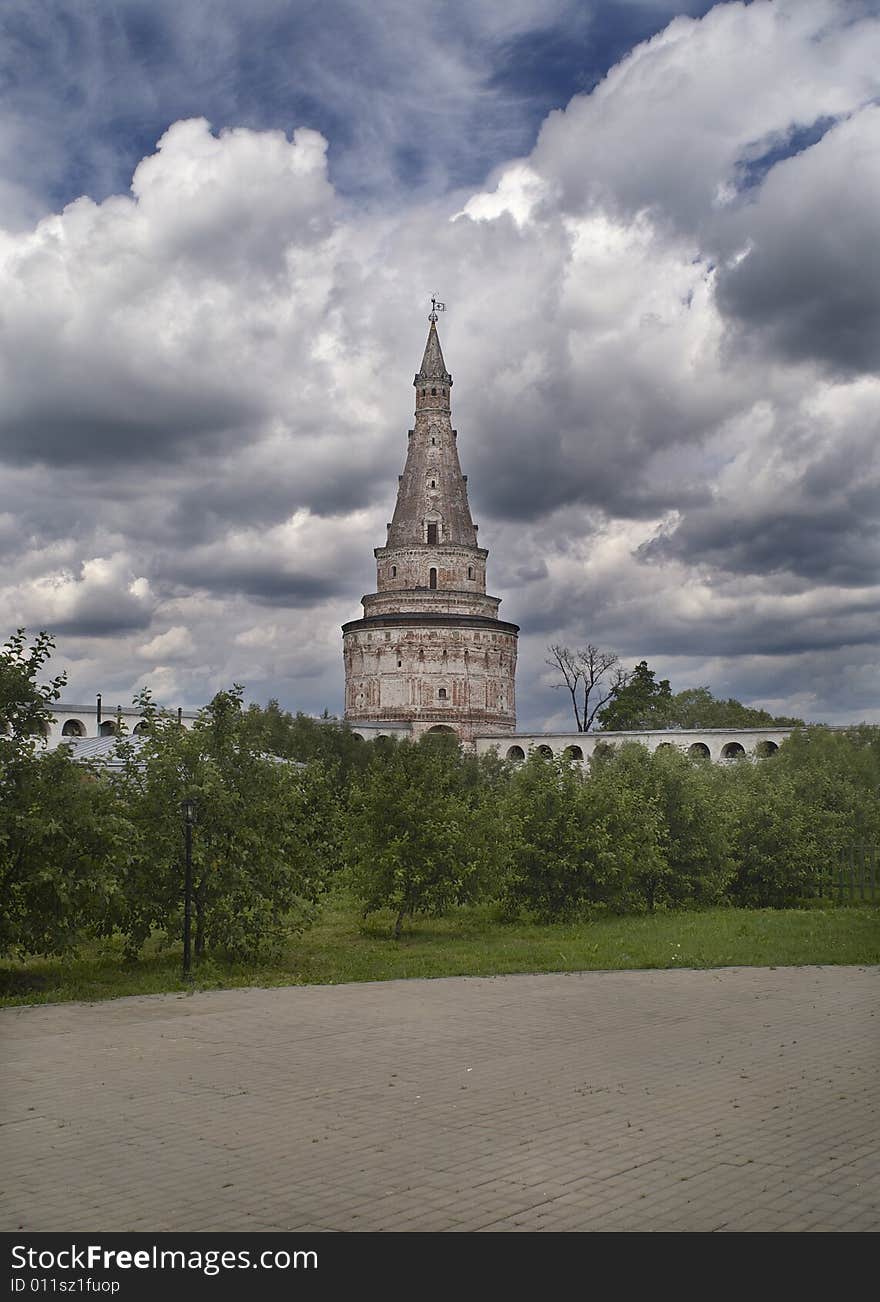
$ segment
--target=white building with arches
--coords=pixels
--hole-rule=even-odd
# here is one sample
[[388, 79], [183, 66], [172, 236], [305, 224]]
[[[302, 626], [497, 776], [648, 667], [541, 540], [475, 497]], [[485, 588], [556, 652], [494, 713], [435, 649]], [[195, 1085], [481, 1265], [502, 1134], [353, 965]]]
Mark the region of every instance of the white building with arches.
[[517, 733], [513, 735], [481, 735], [474, 743], [478, 754], [496, 752], [500, 757], [521, 763], [533, 752], [549, 757], [565, 756], [577, 762], [586, 761], [595, 755], [609, 752], [628, 742], [637, 742], [652, 752], [667, 746], [693, 758], [702, 758], [722, 762], [746, 758], [765, 758], [775, 753], [794, 730], [790, 727], [648, 730], [618, 732], [562, 733]]
[[[145, 729], [142, 713], [138, 708], [117, 706], [108, 707], [96, 701], [90, 705], [67, 704], [63, 702], [55, 703], [51, 708], [53, 720], [49, 725], [45, 740], [50, 748], [67, 741], [74, 741], [81, 738], [112, 737], [120, 733], [135, 735], [142, 733]], [[197, 717], [197, 711], [177, 709], [171, 714], [184, 727], [191, 728]]]

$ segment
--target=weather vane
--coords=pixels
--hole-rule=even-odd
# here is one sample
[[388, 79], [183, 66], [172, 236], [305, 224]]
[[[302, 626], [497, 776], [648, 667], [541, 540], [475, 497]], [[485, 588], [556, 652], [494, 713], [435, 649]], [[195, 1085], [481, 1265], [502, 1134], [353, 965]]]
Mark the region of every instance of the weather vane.
[[432, 304], [432, 310], [429, 316], [429, 321], [435, 323], [438, 318], [438, 313], [446, 310], [446, 305], [442, 302], [434, 295], [431, 300]]

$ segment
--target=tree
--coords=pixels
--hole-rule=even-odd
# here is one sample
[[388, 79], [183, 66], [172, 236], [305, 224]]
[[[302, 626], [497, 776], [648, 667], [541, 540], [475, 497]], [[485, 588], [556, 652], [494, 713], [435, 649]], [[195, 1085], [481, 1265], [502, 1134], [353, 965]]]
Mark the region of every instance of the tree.
[[404, 919], [418, 912], [439, 916], [453, 906], [476, 898], [492, 873], [497, 854], [501, 830], [494, 793], [498, 768], [492, 761], [488, 782], [480, 782], [481, 762], [463, 758], [454, 737], [426, 735], [416, 744], [388, 739], [384, 746], [374, 749], [368, 769], [356, 785], [351, 795], [348, 840], [349, 881], [362, 903], [364, 916], [384, 908], [394, 911], [394, 938], [399, 938]]
[[504, 809], [507, 832], [507, 868], [501, 900], [511, 910], [525, 908], [543, 921], [569, 917], [592, 905], [622, 911], [642, 907], [637, 874], [661, 874], [664, 867], [663, 826], [656, 802], [611, 774], [611, 765], [599, 765], [586, 779], [579, 767], [562, 757], [549, 760], [534, 754], [514, 775]]
[[57, 700], [67, 677], [62, 673], [44, 682], [38, 681], [55, 645], [48, 633], [40, 632], [29, 648], [24, 628], [17, 630], [0, 652], [0, 953], [64, 953], [73, 948], [83, 930], [100, 925], [116, 892], [115, 856], [126, 840], [126, 826], [108, 791], [89, 768], [75, 764], [66, 745], [45, 753], [39, 743], [52, 721], [51, 703]]
[[327, 774], [319, 763], [303, 767], [266, 756], [251, 742], [241, 709], [242, 689], [237, 685], [217, 694], [189, 731], [157, 712], [145, 693], [137, 701], [148, 727], [139, 747], [123, 739], [117, 746], [123, 769], [112, 781], [131, 818], [134, 833], [124, 872], [120, 903], [113, 922], [127, 937], [129, 953], [136, 953], [155, 927], [175, 939], [180, 935], [182, 911], [182, 801], [187, 796], [194, 801], [197, 821], [193, 841], [193, 868], [196, 959], [212, 947], [245, 961], [275, 955], [288, 937], [311, 921], [317, 899], [339, 857], [338, 809]]
[[59, 699], [68, 678], [64, 672], [43, 683], [37, 681], [54, 648], [54, 640], [45, 630], [38, 633], [32, 646], [28, 648], [25, 628], [20, 628], [7, 640], [0, 654], [0, 759], [7, 762], [34, 748], [38, 738], [43, 737], [52, 721], [51, 703]]
[[244, 713], [243, 728], [252, 742], [267, 753], [303, 762], [320, 761], [336, 774], [341, 785], [346, 786], [353, 774], [363, 771], [369, 761], [370, 747], [347, 726], [331, 719], [327, 712], [318, 720], [299, 712], [295, 715], [282, 709], [278, 701], [272, 698], [264, 708], [252, 703]]
[[600, 710], [624, 688], [630, 675], [619, 667], [619, 658], [615, 653], [602, 651], [591, 644], [573, 653], [569, 648], [555, 643], [548, 649], [551, 655], [545, 662], [560, 673], [563, 682], [553, 684], [554, 688], [567, 690], [570, 695], [576, 726], [579, 732], [590, 731]]
[[644, 659], [635, 668], [607, 705], [599, 712], [599, 724], [602, 731], [621, 731], [664, 728], [668, 726], [670, 705], [672, 698], [669, 680], [656, 681], [655, 671], [650, 669]]
[[724, 795], [732, 814], [734, 874], [730, 887], [730, 896], [735, 904], [748, 907], [784, 907], [817, 894], [823, 872], [828, 868], [829, 812], [821, 802], [805, 803], [791, 774], [775, 763], [756, 766], [745, 764], [727, 770]]
[[583, 776], [574, 765], [563, 758], [549, 760], [533, 752], [526, 763], [513, 774], [504, 809], [504, 821], [507, 833], [506, 866], [502, 890], [502, 904], [510, 914], [525, 909], [544, 921], [568, 915], [577, 910], [590, 895], [591, 883], [584, 869], [592, 830], [583, 815]]
[[779, 726], [788, 727], [803, 726], [803, 720], [787, 716], [773, 716], [767, 711], [746, 706], [734, 698], [729, 698], [725, 701], [715, 698], [707, 685], [686, 689], [672, 696], [668, 708], [668, 726], [687, 728], [755, 727]]
[[616, 750], [600, 767], [602, 777], [630, 790], [641, 804], [654, 805], [660, 818], [662, 855], [647, 856], [636, 863], [633, 874], [634, 899], [652, 912], [657, 906], [676, 907], [713, 904], [722, 900], [733, 872], [731, 845], [732, 835], [731, 819], [721, 789], [728, 772], [716, 766], [695, 764], [672, 746], [662, 746], [650, 753], [642, 744], [629, 743]]

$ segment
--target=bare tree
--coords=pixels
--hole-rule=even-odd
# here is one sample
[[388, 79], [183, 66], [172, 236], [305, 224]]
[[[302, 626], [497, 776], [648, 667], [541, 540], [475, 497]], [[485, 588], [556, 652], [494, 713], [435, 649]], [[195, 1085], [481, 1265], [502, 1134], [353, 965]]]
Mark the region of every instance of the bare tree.
[[629, 682], [630, 673], [619, 667], [619, 658], [615, 653], [602, 651], [591, 644], [574, 652], [558, 643], [547, 648], [551, 655], [545, 662], [562, 675], [562, 682], [554, 683], [554, 687], [569, 691], [578, 732], [590, 732], [598, 712]]

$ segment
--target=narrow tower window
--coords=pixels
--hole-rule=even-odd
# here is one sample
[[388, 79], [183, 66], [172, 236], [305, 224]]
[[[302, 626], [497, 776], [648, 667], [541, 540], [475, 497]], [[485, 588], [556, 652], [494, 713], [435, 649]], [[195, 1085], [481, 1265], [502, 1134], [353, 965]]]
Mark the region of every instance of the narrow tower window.
[[392, 578], [396, 577], [397, 575], [397, 567], [394, 565], [392, 565], [391, 570], [391, 574]]
[[438, 698], [445, 701], [447, 698], [447, 688], [441, 687], [438, 691]]
[[474, 580], [474, 570], [472, 566], [468, 566], [467, 576], [469, 580]]
[[437, 590], [437, 569], [432, 567], [429, 572], [429, 586], [431, 590]]
[[438, 541], [438, 524], [435, 522], [427, 522], [427, 542], [430, 544], [436, 544]]

